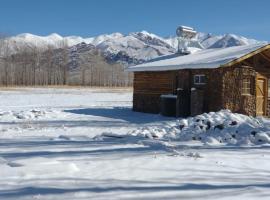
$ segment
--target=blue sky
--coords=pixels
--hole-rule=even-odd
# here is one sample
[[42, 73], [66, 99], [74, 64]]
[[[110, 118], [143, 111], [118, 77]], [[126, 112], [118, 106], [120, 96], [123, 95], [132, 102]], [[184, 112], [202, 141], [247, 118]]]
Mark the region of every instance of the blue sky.
[[191, 1], [183, 0], [0, 0], [0, 32], [13, 35], [27, 32], [40, 35], [47, 35], [51, 33], [58, 33], [65, 36], [70, 35], [79, 35], [84, 37], [97, 35], [106, 33], [119, 32], [126, 34], [130, 32], [145, 30], [163, 36], [175, 35], [175, 30], [178, 25], [186, 25], [194, 27], [199, 31], [204, 32], [209, 32], [215, 34], [233, 33], [256, 39], [270, 41], [270, 0], [196, 0]]

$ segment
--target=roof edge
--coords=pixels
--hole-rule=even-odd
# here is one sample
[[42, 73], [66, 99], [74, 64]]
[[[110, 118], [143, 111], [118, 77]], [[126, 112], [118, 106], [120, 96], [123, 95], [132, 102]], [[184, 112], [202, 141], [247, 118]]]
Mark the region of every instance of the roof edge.
[[270, 49], [270, 45], [268, 42], [266, 45], [255, 50], [241, 57], [231, 61], [225, 64], [219, 66], [222, 67], [229, 67], [239, 63], [251, 57], [264, 51]]

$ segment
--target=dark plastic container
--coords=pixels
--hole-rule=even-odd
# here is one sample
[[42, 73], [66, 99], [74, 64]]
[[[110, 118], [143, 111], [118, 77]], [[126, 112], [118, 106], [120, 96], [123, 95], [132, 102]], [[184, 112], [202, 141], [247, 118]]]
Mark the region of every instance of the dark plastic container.
[[176, 116], [176, 103], [177, 97], [178, 96], [174, 95], [168, 94], [170, 95], [161, 95], [160, 98], [160, 109], [161, 115], [165, 116], [174, 117]]
[[184, 90], [180, 88], [177, 89], [177, 94], [176, 111], [176, 117], [186, 117], [190, 116], [190, 91], [188, 90]]

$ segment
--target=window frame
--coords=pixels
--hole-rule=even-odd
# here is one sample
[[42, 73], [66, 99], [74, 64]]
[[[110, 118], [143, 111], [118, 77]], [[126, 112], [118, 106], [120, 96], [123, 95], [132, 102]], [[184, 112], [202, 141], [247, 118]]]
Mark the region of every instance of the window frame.
[[241, 95], [245, 96], [249, 96], [252, 95], [252, 77], [243, 77], [241, 81], [242, 85], [241, 83]]
[[[204, 74], [195, 74], [193, 77], [193, 81], [194, 85], [205, 85], [206, 83], [206, 75]], [[200, 78], [199, 79], [199, 82], [196, 82], [196, 77]], [[204, 77], [204, 82], [202, 82], [202, 77]]]

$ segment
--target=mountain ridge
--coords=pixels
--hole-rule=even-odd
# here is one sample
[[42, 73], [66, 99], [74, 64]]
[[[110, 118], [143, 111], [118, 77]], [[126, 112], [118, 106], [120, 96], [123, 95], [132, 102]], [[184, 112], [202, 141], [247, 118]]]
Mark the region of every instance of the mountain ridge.
[[[102, 52], [107, 59], [114, 62], [119, 62], [127, 65], [141, 63], [162, 56], [172, 54], [177, 52], [178, 41], [176, 36], [168, 37], [162, 37], [146, 31], [141, 31], [139, 32], [132, 32], [126, 35], [118, 32], [99, 35], [95, 37], [88, 37], [84, 38], [79, 36], [68, 36], [64, 37], [56, 33], [45, 36], [40, 36], [29, 33], [25, 33], [14, 36], [8, 38], [10, 44], [11, 52], [20, 51], [21, 48], [27, 47], [48, 48], [46, 47], [55, 48], [62, 48], [66, 47], [71, 48], [79, 44], [84, 43], [87, 45], [82, 45], [89, 49], [88, 45], [92, 45], [97, 49]], [[258, 43], [261, 41], [259, 41], [232, 34], [217, 35], [213, 35], [209, 33], [198, 33], [191, 44], [196, 47], [194, 51], [200, 50], [199, 45], [196, 46], [196, 43], [201, 43], [204, 49], [213, 48], [221, 48]]]

